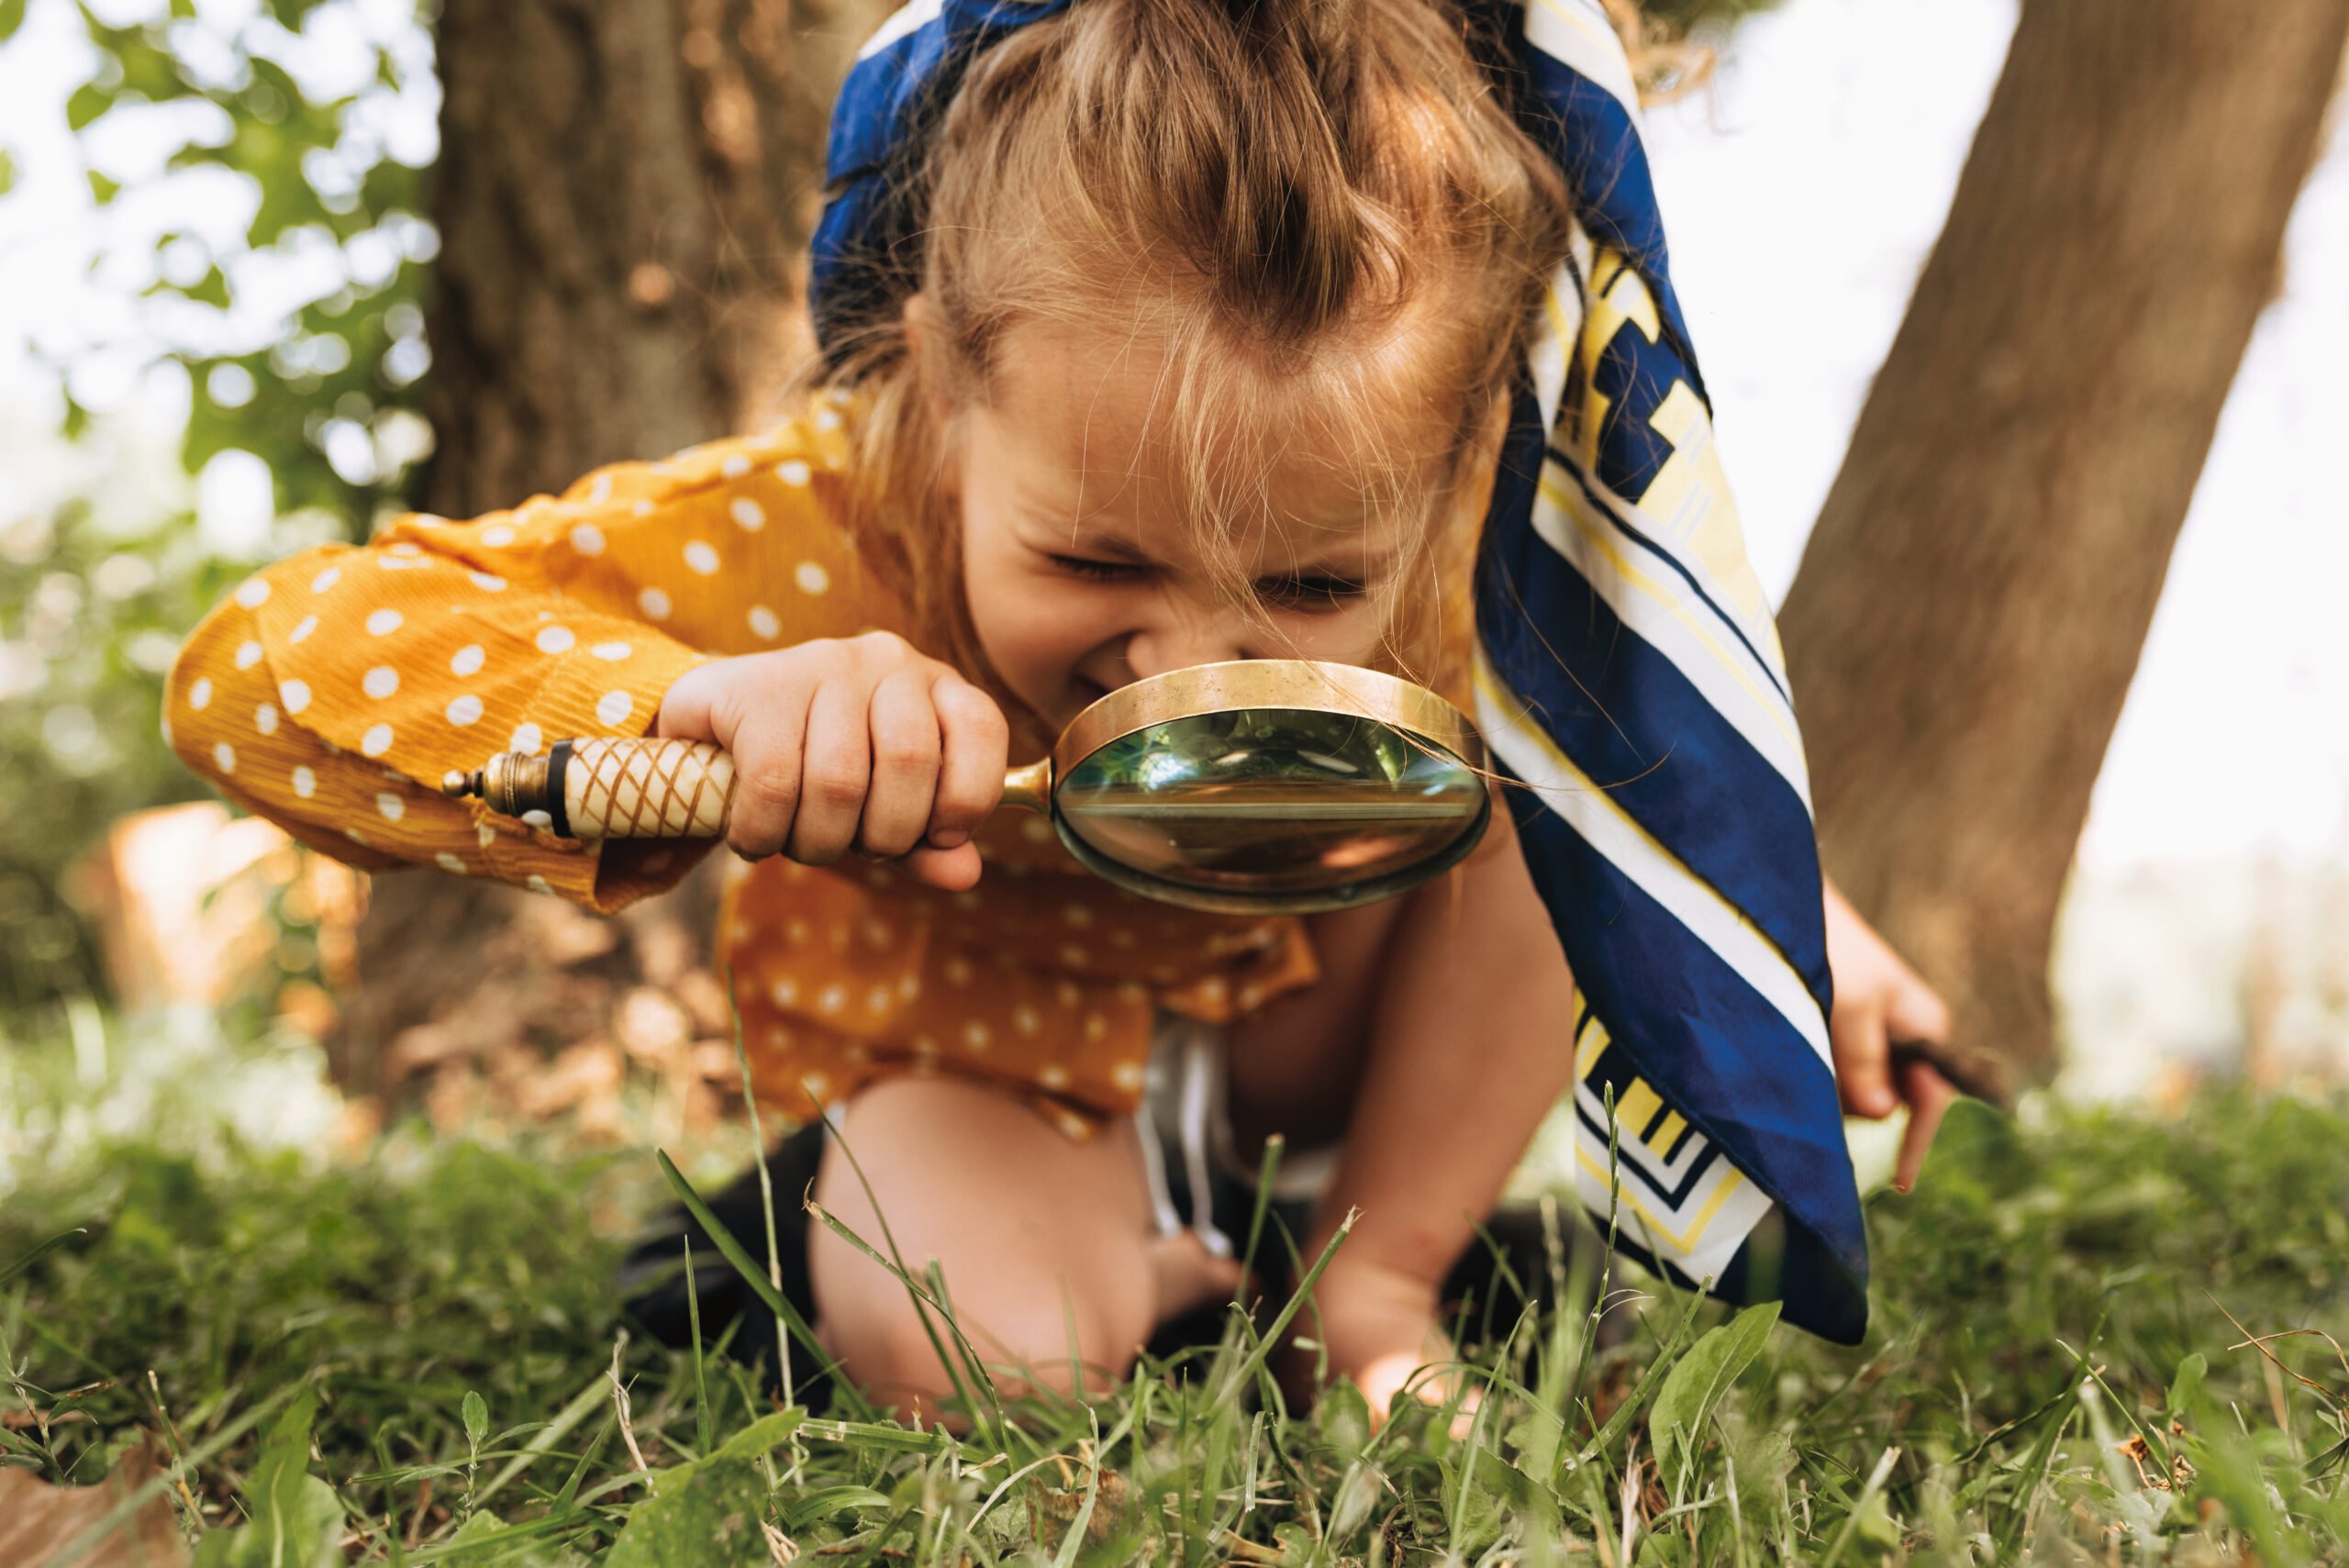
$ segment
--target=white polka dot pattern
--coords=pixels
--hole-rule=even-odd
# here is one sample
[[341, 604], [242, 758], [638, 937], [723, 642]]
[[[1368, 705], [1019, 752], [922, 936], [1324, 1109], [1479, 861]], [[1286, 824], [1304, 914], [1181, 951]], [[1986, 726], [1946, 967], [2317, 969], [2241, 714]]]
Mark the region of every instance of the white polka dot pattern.
[[[607, 468], [549, 501], [470, 524], [408, 519], [375, 546], [328, 547], [247, 580], [189, 640], [173, 681], [167, 730], [179, 753], [263, 811], [364, 852], [365, 863], [408, 861], [607, 907], [669, 884], [696, 855], [640, 847], [623, 855], [549, 836], [543, 812], [516, 822], [440, 793], [442, 779], [505, 749], [543, 757], [552, 740], [631, 746], [674, 681], [699, 663], [809, 639], [901, 629], [835, 518], [841, 493], [816, 476], [839, 470], [851, 452], [837, 410], [818, 420], [684, 455], [674, 464]], [[1153, 989], [1185, 993], [1208, 1017], [1210, 977], [1242, 1005], [1297, 984], [1296, 940], [1208, 950], [1215, 928], [1133, 917], [1074, 867], [1042, 822], [1034, 843], [1009, 819], [980, 835], [990, 867], [979, 891], [947, 896], [895, 870], [854, 862], [819, 870], [776, 859], [740, 868], [725, 889], [732, 909], [723, 925], [757, 1083], [792, 1114], [807, 1114], [807, 1094], [844, 1098], [875, 1077], [930, 1069], [974, 1074], [1010, 1088], [1072, 1137], [1086, 1136], [1141, 1094]], [[650, 777], [623, 782], [642, 811], [660, 806]]]

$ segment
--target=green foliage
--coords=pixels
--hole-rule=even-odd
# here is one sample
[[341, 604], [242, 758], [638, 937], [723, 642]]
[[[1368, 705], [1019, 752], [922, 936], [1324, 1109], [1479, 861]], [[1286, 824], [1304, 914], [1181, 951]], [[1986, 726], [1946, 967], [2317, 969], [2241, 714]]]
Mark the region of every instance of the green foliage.
[[307, 1472], [317, 1400], [305, 1389], [277, 1419], [243, 1492], [248, 1522], [237, 1529], [208, 1533], [199, 1545], [195, 1568], [330, 1568], [342, 1560], [339, 1547], [344, 1514], [336, 1490]]
[[1750, 1307], [1728, 1323], [1713, 1329], [1696, 1342], [1664, 1379], [1649, 1417], [1653, 1451], [1666, 1486], [1676, 1487], [1685, 1480], [1707, 1445], [1712, 1414], [1730, 1387], [1762, 1351], [1779, 1316], [1776, 1303]]
[[[179, 465], [192, 477], [222, 451], [252, 452], [269, 471], [276, 523], [227, 558], [197, 532], [183, 483], [98, 507], [87, 493], [27, 505], [22, 490], [0, 483], [0, 788], [11, 809], [0, 825], [0, 1007], [102, 987], [93, 942], [59, 885], [65, 866], [124, 812], [201, 793], [157, 733], [161, 681], [180, 637], [259, 556], [334, 538], [362, 538], [381, 513], [403, 506], [431, 438], [416, 403], [428, 356], [420, 304], [436, 240], [421, 214], [423, 170], [394, 155], [389, 119], [430, 127], [429, 44], [421, 18], [395, 34], [367, 34], [348, 0], [279, 0], [262, 17], [229, 21], [156, 0], [146, 18], [116, 25], [136, 8], [78, 6], [98, 68], [64, 98], [62, 117], [84, 147], [90, 198], [100, 207], [200, 179], [222, 220], [167, 228], [106, 226], [85, 287], [137, 291], [88, 318], [121, 321], [118, 339], [98, 339], [77, 318], [32, 346], [54, 373], [60, 438], [78, 446], [88, 488], [108, 484], [107, 454], [130, 434], [73, 396], [79, 369], [95, 359], [147, 356], [152, 373], [187, 383]], [[98, 157], [114, 119], [147, 125], [166, 111], [185, 140], [158, 172], [100, 167]], [[24, 196], [17, 161], [0, 148], [0, 205]], [[26, 14], [25, 0], [0, 0], [0, 49], [8, 47]], [[22, 474], [27, 460], [13, 451], [4, 468]]]
[[[227, 171], [250, 190], [253, 211], [235, 246], [213, 255], [205, 238], [173, 229], [153, 237], [157, 278], [145, 293], [173, 308], [139, 320], [189, 372], [194, 392], [184, 451], [190, 473], [228, 447], [255, 450], [271, 466], [282, 511], [322, 507], [356, 537], [382, 508], [404, 501], [412, 462], [422, 454], [415, 385], [425, 366], [419, 304], [435, 241], [420, 216], [422, 171], [392, 155], [378, 123], [398, 95], [429, 87], [409, 79], [425, 50], [421, 22], [398, 42], [371, 41], [372, 69], [310, 90], [289, 62], [302, 59], [308, 41], [300, 35], [316, 13], [351, 10], [346, 0], [283, 0], [263, 18], [235, 24], [197, 20], [174, 8], [127, 26], [111, 26], [85, 5], [81, 13], [102, 65], [66, 102], [66, 123], [77, 133], [101, 126], [108, 115], [160, 105], [202, 106], [215, 112], [187, 122], [205, 127], [172, 156], [163, 181], [191, 171]], [[328, 256], [323, 285], [298, 287], [282, 281], [290, 263]], [[94, 166], [89, 178], [101, 206], [118, 194], [118, 182]]]
[[607, 1560], [607, 1568], [764, 1568], [772, 1560], [761, 1525], [771, 1487], [759, 1461], [802, 1426], [806, 1412], [790, 1408], [755, 1421], [707, 1458], [665, 1469], [655, 1479], [655, 1496], [630, 1513]]
[[199, 795], [200, 786], [165, 747], [158, 732], [161, 684], [182, 631], [235, 583], [243, 569], [208, 555], [189, 528], [167, 525], [127, 537], [101, 524], [87, 503], [73, 500], [49, 514], [0, 521], [0, 797], [9, 804], [0, 831], [0, 1005], [22, 1006], [55, 993], [95, 990], [100, 975], [90, 937], [64, 901], [60, 877], [69, 861], [90, 847], [123, 811]]
[[[1088, 1408], [1047, 1398], [1011, 1403], [988, 1444], [843, 1412], [778, 1408], [721, 1345], [701, 1359], [615, 1338], [613, 1196], [640, 1207], [661, 1184], [643, 1155], [596, 1162], [394, 1137], [363, 1163], [340, 1168], [233, 1146], [201, 1161], [130, 1143], [41, 1169], [0, 1208], [0, 1351], [13, 1405], [48, 1418], [0, 1430], [0, 1462], [89, 1481], [133, 1432], [157, 1433], [204, 1511], [206, 1561], [237, 1562], [266, 1512], [323, 1532], [335, 1500], [352, 1561], [541, 1565], [766, 1562], [771, 1530], [802, 1553], [928, 1563], [1341, 1562], [1952, 1563], [2020, 1560], [2343, 1562], [2349, 1525], [2341, 1471], [2349, 1367], [2310, 1332], [2246, 1346], [2247, 1330], [2349, 1332], [2334, 1194], [2349, 1189], [2349, 1111], [2224, 1094], [2172, 1125], [2127, 1112], [2036, 1106], [2020, 1124], [1964, 1106], [1916, 1195], [1874, 1201], [1876, 1329], [1855, 1351], [1669, 1292], [1594, 1312], [1598, 1282], [1578, 1269], [1563, 1310], [1475, 1351], [1464, 1383], [1479, 1407], [1403, 1405], [1382, 1427], [1349, 1388], [1297, 1411], [1269, 1381], [1240, 1379], [1257, 1348], [1237, 1318], [1221, 1344], [1147, 1367]], [[292, 1455], [316, 1396], [315, 1449]]]

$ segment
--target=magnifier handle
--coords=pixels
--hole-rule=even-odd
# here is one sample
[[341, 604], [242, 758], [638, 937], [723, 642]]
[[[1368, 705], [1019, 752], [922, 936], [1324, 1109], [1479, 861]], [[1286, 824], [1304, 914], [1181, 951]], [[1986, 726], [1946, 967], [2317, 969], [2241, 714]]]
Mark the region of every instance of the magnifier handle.
[[442, 793], [451, 797], [480, 796], [497, 813], [531, 821], [563, 837], [587, 840], [625, 838], [715, 838], [724, 833], [737, 778], [731, 755], [713, 743], [673, 739], [596, 739], [559, 740], [545, 755], [515, 751], [495, 754], [473, 773], [452, 771], [442, 780]]
[[[558, 741], [545, 756], [523, 752], [497, 753], [472, 774], [453, 770], [442, 780], [442, 793], [451, 797], [479, 796], [499, 814], [529, 819], [536, 816], [557, 835], [579, 840], [723, 837], [738, 778], [731, 755], [714, 743], [671, 738], [600, 738]], [[1008, 773], [1004, 803], [1044, 810], [1048, 762]]]

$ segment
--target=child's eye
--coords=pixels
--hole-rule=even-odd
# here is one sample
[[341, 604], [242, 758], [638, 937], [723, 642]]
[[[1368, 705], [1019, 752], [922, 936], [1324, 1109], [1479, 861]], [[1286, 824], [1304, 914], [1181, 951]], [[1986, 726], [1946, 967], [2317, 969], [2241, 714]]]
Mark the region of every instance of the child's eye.
[[1364, 583], [1351, 579], [1321, 575], [1268, 580], [1260, 584], [1257, 590], [1268, 604], [1308, 613], [1332, 613], [1363, 597], [1368, 590]]
[[1078, 557], [1055, 554], [1049, 558], [1055, 568], [1076, 576], [1097, 581], [1123, 582], [1134, 580], [1146, 569], [1134, 563], [1105, 562]]

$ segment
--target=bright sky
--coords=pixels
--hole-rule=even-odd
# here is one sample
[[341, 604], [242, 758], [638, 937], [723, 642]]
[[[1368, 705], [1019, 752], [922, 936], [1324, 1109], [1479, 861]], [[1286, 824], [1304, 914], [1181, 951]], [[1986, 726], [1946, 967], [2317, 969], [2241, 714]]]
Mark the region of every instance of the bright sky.
[[[1713, 95], [1652, 111], [1649, 130], [1680, 286], [1715, 402], [1719, 436], [1763, 581], [1782, 595], [1944, 212], [2014, 24], [2012, 0], [1794, 0], [1740, 27]], [[2134, 686], [2100, 779], [2080, 856], [2090, 870], [2158, 860], [2252, 857], [2349, 862], [2349, 639], [2343, 636], [2337, 585], [2349, 576], [2348, 488], [2319, 465], [2348, 431], [2349, 279], [2349, 136], [2336, 115], [2332, 142], [2299, 204], [2288, 239], [2287, 293], [2266, 314], [2243, 362], [2179, 544]]]
[[[1737, 31], [1714, 93], [1652, 114], [1650, 131], [1682, 289], [1716, 402], [1720, 435], [1764, 581], [1782, 593], [1942, 217], [2013, 25], [2013, 0], [1790, 0]], [[2081, 854], [2090, 867], [2258, 854], [2349, 862], [2349, 639], [2340, 636], [2335, 584], [2349, 577], [2342, 485], [2318, 468], [2349, 427], [2349, 292], [2319, 282], [2349, 276], [2349, 134], [2338, 134], [2296, 212], [2287, 294], [2266, 316], [2243, 368], [2178, 550], [2142, 668], [2100, 783]], [[33, 0], [28, 28], [0, 57], [0, 146], [14, 153], [19, 186], [0, 206], [0, 527], [77, 486], [96, 484], [117, 510], [148, 512], [171, 492], [169, 428], [185, 397], [165, 376], [139, 390], [135, 352], [91, 360], [76, 375], [76, 392], [101, 406], [127, 400], [165, 435], [100, 457], [61, 452], [44, 439], [54, 388], [25, 345], [67, 350], [95, 328], [115, 335], [129, 321], [124, 299], [149, 281], [134, 269], [87, 273], [95, 250], [180, 226], [229, 242], [251, 201], [232, 181], [178, 178], [103, 214], [93, 208], [62, 123], [63, 98], [95, 65], [64, 0]], [[367, 40], [403, 36], [409, 0], [341, 0], [315, 13], [309, 37], [273, 46], [297, 76], [326, 83], [365, 69]], [[256, 302], [223, 330], [266, 336], [275, 311], [338, 285], [337, 267], [381, 263], [328, 249], [238, 276]], [[353, 136], [414, 161], [430, 156], [437, 99], [429, 89], [383, 95], [355, 117]], [[106, 123], [96, 155], [117, 179], [152, 172], [190, 125], [160, 109]], [[218, 543], [258, 545], [251, 474], [210, 474], [204, 526]], [[203, 28], [248, 26], [258, 0], [199, 0]], [[143, 0], [106, 0], [105, 14], [145, 12]]]

